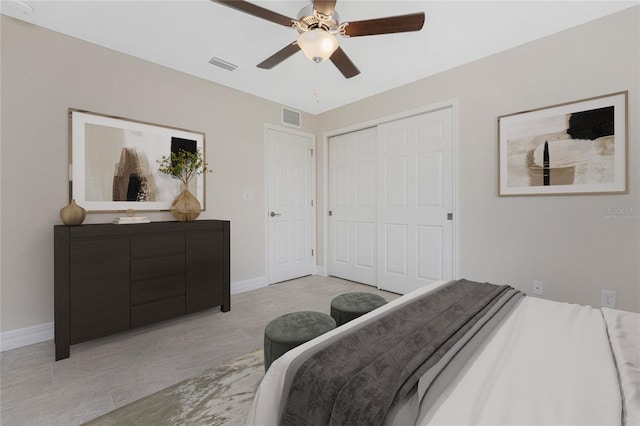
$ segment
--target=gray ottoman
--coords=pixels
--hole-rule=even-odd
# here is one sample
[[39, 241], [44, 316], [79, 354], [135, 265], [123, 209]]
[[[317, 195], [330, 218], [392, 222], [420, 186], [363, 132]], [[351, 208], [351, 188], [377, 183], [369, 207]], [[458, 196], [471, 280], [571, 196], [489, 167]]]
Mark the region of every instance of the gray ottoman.
[[288, 351], [302, 344], [335, 328], [337, 324], [331, 316], [319, 312], [307, 311], [288, 313], [273, 320], [266, 326], [264, 334], [264, 356], [265, 372], [270, 367], [271, 363]]
[[376, 294], [361, 292], [353, 292], [340, 295], [334, 298], [331, 303], [331, 316], [335, 319], [337, 326], [344, 324], [387, 303], [384, 298]]

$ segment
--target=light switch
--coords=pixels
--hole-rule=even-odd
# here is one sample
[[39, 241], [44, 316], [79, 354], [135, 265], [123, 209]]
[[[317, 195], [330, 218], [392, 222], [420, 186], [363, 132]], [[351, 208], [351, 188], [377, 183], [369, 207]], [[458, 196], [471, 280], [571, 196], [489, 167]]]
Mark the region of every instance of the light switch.
[[245, 191], [244, 194], [244, 201], [251, 202], [254, 200], [254, 192], [252, 191]]

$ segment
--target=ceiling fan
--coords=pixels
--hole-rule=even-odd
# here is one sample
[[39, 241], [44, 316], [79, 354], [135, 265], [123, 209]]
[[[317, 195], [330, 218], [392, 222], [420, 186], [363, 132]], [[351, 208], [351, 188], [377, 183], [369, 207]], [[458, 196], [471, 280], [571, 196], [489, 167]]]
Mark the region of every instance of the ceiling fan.
[[329, 59], [347, 79], [360, 74], [359, 70], [340, 47], [336, 36], [351, 37], [417, 31], [422, 29], [425, 18], [424, 12], [351, 22], [341, 23], [338, 14], [335, 9], [336, 0], [313, 0], [313, 3], [300, 10], [296, 19], [291, 18], [273, 11], [243, 0], [212, 0], [212, 1], [283, 26], [295, 28], [299, 34], [298, 39], [258, 64], [258, 68], [271, 69], [300, 50], [310, 59], [315, 62], [320, 62]]

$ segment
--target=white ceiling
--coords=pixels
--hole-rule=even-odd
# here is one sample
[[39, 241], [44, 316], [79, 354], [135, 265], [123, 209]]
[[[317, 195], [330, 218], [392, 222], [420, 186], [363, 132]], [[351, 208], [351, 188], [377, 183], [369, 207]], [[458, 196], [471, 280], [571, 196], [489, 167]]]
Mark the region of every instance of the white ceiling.
[[[341, 46], [362, 73], [347, 81], [330, 61], [315, 65], [299, 52], [271, 70], [258, 69], [254, 66], [297, 38], [297, 31], [243, 13], [207, 0], [179, 1], [142, 0], [138, 1], [47, 1], [25, 0], [34, 10], [29, 14], [20, 13], [11, 1], [2, 0], [1, 13], [230, 87], [262, 97], [292, 108], [311, 113], [320, 113], [554, 33], [639, 4], [634, 1], [400, 1], [338, 0], [336, 6], [341, 22], [345, 22], [424, 11], [426, 15], [425, 27], [419, 32], [340, 39]], [[263, 1], [253, 3], [293, 18], [311, 0]], [[231, 72], [211, 65], [207, 62], [214, 56], [235, 64], [239, 67]]]

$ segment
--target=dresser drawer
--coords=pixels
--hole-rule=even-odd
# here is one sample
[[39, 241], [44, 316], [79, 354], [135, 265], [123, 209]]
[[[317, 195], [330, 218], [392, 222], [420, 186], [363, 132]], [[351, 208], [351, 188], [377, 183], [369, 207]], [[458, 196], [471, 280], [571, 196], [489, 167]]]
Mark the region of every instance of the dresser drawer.
[[144, 257], [159, 257], [168, 255], [184, 253], [185, 251], [185, 234], [161, 234], [159, 235], [149, 235], [133, 237], [131, 239], [131, 255], [132, 259]]
[[185, 296], [173, 298], [164, 300], [137, 306], [131, 307], [131, 327], [135, 327], [150, 324], [155, 322], [180, 316], [185, 314]]
[[185, 254], [181, 254], [158, 257], [131, 259], [131, 280], [134, 281], [149, 280], [165, 276], [181, 275], [185, 275]]
[[185, 277], [183, 273], [179, 275], [165, 276], [148, 280], [136, 281], [131, 281], [131, 306], [140, 305], [161, 300], [185, 295]]

